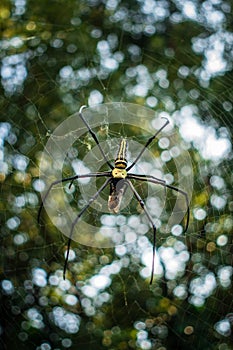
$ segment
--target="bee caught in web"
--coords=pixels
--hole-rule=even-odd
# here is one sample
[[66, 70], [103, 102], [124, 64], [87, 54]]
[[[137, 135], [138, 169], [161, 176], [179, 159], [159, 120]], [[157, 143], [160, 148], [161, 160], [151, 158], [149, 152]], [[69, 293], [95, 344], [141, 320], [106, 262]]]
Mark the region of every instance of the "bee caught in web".
[[108, 201], [108, 210], [116, 215], [120, 210], [122, 199], [127, 188], [131, 190], [133, 194], [147, 218], [153, 230], [153, 247], [152, 266], [150, 284], [152, 284], [153, 280], [155, 264], [156, 238], [157, 230], [155, 223], [138, 191], [135, 188], [131, 180], [134, 180], [140, 182], [146, 182], [164, 187], [179, 193], [184, 196], [187, 208], [186, 216], [187, 214], [184, 233], [188, 230], [190, 212], [189, 207], [189, 202], [187, 193], [183, 190], [168, 184], [163, 180], [151, 175], [146, 175], [131, 173], [130, 171], [137, 163], [145, 151], [148, 147], [165, 127], [169, 124], [169, 120], [166, 117], [164, 123], [156, 133], [148, 139], [133, 162], [128, 167], [127, 156], [127, 139], [123, 138], [121, 139], [115, 160], [114, 165], [108, 160], [104, 151], [101, 146], [96, 133], [93, 131], [84, 117], [82, 112], [85, 106], [82, 106], [79, 111], [79, 116], [93, 140], [98, 147], [101, 154], [106, 163], [109, 167], [111, 171], [93, 172], [85, 174], [76, 175], [53, 181], [50, 185], [44, 196], [38, 212], [38, 222], [40, 221], [41, 213], [52, 187], [60, 183], [70, 182], [69, 189], [76, 179], [91, 178], [107, 178], [103, 184], [89, 200], [87, 204], [83, 207], [71, 224], [71, 227], [68, 239], [67, 250], [66, 256], [64, 264], [63, 277], [65, 279], [71, 243], [75, 227], [78, 223], [83, 215], [106, 187], [109, 186], [110, 190]]

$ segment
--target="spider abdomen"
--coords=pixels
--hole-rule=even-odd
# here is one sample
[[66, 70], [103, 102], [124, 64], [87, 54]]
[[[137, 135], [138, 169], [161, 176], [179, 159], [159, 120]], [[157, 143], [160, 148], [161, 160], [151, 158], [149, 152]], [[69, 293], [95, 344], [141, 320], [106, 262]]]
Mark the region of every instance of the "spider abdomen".
[[127, 185], [124, 179], [118, 179], [114, 178], [110, 183], [110, 193], [108, 201], [108, 207], [109, 211], [116, 214], [119, 212], [122, 199], [126, 189]]

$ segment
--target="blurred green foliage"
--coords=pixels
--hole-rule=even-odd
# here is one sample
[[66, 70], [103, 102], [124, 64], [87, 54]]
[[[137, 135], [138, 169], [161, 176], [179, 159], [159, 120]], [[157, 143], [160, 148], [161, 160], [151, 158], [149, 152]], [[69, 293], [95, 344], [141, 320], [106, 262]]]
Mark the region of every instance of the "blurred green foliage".
[[[184, 270], [173, 277], [163, 274], [156, 276], [152, 286], [139, 274], [143, 267], [138, 243], [131, 244], [124, 254], [111, 249], [90, 248], [73, 243], [75, 259], [70, 262], [66, 282], [61, 279], [67, 240], [43, 214], [43, 227], [37, 224], [37, 214], [41, 198], [36, 182], [39, 176], [39, 161], [47, 139], [59, 124], [85, 104], [125, 101], [153, 108], [158, 115], [165, 112], [176, 126], [182, 128], [185, 111], [195, 110], [192, 115], [205, 130], [215, 130], [216, 138], [232, 141], [232, 112], [233, 90], [232, 60], [233, 44], [232, 21], [232, 1], [148, 1], [111, 0], [67, 1], [2, 0], [0, 6], [1, 35], [0, 40], [1, 74], [0, 95], [0, 160], [1, 280], [0, 349], [89, 349], [232, 350], [233, 303], [232, 298], [232, 209], [232, 155], [230, 151], [217, 161], [210, 157], [206, 159], [195, 141], [187, 142], [194, 173], [194, 186], [192, 194], [190, 226], [186, 238], [158, 231], [157, 245], [190, 253], [189, 257], [184, 263]], [[78, 156], [81, 160], [91, 143], [89, 134], [77, 141]], [[111, 277], [103, 289], [94, 288], [93, 278], [105, 273]], [[173, 196], [166, 205], [167, 218], [163, 218], [162, 226], [166, 224], [175, 200]], [[175, 174], [175, 164], [173, 158], [166, 164], [167, 174]], [[139, 131], [124, 126], [125, 133], [143, 138]], [[96, 128], [97, 136], [105, 138], [105, 129]], [[159, 158], [162, 149], [155, 144], [154, 155]], [[65, 176], [73, 170], [66, 163]], [[128, 219], [135, 203], [126, 212]], [[177, 145], [183, 144], [182, 138], [179, 134]], [[90, 213], [90, 220], [101, 220]], [[213, 153], [219, 153], [216, 144]], [[140, 191], [145, 194], [147, 190], [143, 187]]]

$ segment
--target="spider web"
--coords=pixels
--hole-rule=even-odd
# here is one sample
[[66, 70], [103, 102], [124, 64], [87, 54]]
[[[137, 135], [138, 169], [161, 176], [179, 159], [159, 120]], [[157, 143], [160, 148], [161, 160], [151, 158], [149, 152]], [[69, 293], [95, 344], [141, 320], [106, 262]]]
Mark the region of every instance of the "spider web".
[[[7, 98], [2, 102], [1, 151], [5, 155], [1, 164], [2, 196], [1, 206], [3, 275], [1, 281], [2, 301], [2, 348], [9, 348], [15, 341], [10, 339], [15, 333], [21, 348], [27, 347], [45, 350], [55, 348], [84, 348], [187, 349], [231, 349], [232, 305], [231, 279], [232, 273], [232, 230], [230, 186], [230, 132], [232, 120], [228, 117], [232, 109], [230, 99], [232, 79], [227, 73], [227, 66], [215, 72], [208, 57], [208, 51], [204, 53], [202, 37], [194, 42], [195, 55], [190, 57], [188, 49], [183, 45], [182, 56], [175, 56], [169, 44], [163, 52], [167, 58], [167, 67], [161, 56], [157, 56], [145, 45], [128, 44], [128, 53], [136, 67], [127, 67], [127, 62], [122, 62], [121, 87], [115, 81], [114, 64], [123, 60], [121, 53], [124, 49], [124, 30], [119, 39], [113, 35], [102, 41], [98, 29], [93, 29], [92, 36], [96, 37], [101, 69], [97, 69], [98, 63], [87, 57], [82, 69], [75, 71], [75, 65], [68, 65], [60, 54], [56, 59], [61, 67], [58, 76], [53, 75], [53, 59], [46, 67], [42, 53], [40, 62], [41, 76], [32, 60], [30, 69], [32, 85], [38, 86], [33, 97], [23, 85], [28, 77], [23, 71], [27, 57], [23, 54], [9, 55], [2, 59], [2, 82]], [[81, 236], [72, 241], [66, 281], [61, 278], [70, 228], [63, 235], [60, 224], [67, 228], [66, 219], [78, 213], [102, 182], [92, 181], [76, 181], [69, 189], [69, 183], [54, 190], [47, 204], [52, 208], [52, 216], [43, 211], [41, 227], [36, 220], [41, 194], [57, 176], [63, 178], [79, 172], [107, 170], [106, 165], [89, 133], [78, 118], [77, 112], [84, 103], [89, 107], [83, 110], [84, 116], [97, 135], [108, 159], [113, 163], [121, 136], [129, 140], [128, 159], [132, 162], [140, 152], [140, 148], [159, 126], [162, 117], [170, 118], [169, 126], [143, 156], [133, 171], [156, 176], [188, 192], [190, 200], [191, 218], [188, 233], [184, 236], [182, 218], [185, 213], [185, 200], [171, 191], [151, 185], [133, 182], [144, 201], [157, 226], [155, 273], [153, 285], [149, 286], [152, 257], [152, 233], [149, 223], [128, 189], [119, 215], [112, 215], [107, 208], [108, 190], [104, 191], [82, 218], [76, 229]], [[58, 51], [65, 35], [72, 33], [73, 25], [62, 24], [57, 20], [52, 22], [56, 29], [50, 43]], [[16, 49], [21, 45], [16, 39], [28, 42], [32, 49], [41, 35], [34, 31], [32, 36], [25, 39], [15, 35], [14, 42], [4, 41]], [[174, 90], [169, 88], [171, 78], [167, 73], [169, 64], [179, 66], [178, 78], [173, 79]], [[60, 88], [61, 103], [43, 107], [45, 91], [49, 100], [55, 96]], [[199, 78], [194, 82], [192, 72], [187, 63], [190, 58]], [[78, 45], [82, 46], [86, 39], [86, 32], [79, 33]], [[152, 79], [148, 67], [154, 65], [153, 82], [157, 88], [151, 89]], [[208, 42], [214, 46], [219, 38], [216, 33]], [[213, 77], [216, 83], [212, 91], [207, 87]], [[23, 25], [32, 28], [34, 22], [22, 20]], [[189, 94], [192, 103], [185, 103], [185, 95]], [[71, 137], [72, 141], [66, 149], [66, 137]], [[101, 229], [108, 243], [98, 236]], [[200, 93], [206, 90], [204, 99], [199, 101]], [[12, 74], [22, 78], [12, 82]], [[174, 38], [181, 44], [180, 38], [176, 32]], [[51, 139], [58, 148], [47, 144]], [[95, 83], [94, 87], [88, 85], [92, 78]], [[225, 83], [218, 75], [225, 74]], [[9, 67], [15, 72], [7, 74]], [[69, 46], [68, 53], [76, 48]], [[19, 4], [14, 11], [21, 11]], [[204, 58], [200, 64], [200, 52]], [[67, 122], [68, 131], [62, 124]], [[37, 26], [46, 26], [38, 21]], [[220, 91], [215, 101], [216, 90]], [[80, 138], [75, 136], [81, 130]]]
[[[127, 137], [129, 159], [136, 159], [142, 145], [135, 141], [138, 125], [144, 125], [143, 129], [139, 127], [139, 133], [145, 135], [149, 130], [153, 136], [154, 131], [151, 124], [157, 125], [158, 129], [164, 124], [162, 118], [155, 118], [155, 113], [151, 110], [128, 103], [110, 103], [92, 108], [83, 112], [92, 127], [106, 118], [108, 122], [108, 138], [105, 142], [101, 142], [101, 146], [109, 161], [115, 158], [112, 150], [116, 150], [122, 137]], [[72, 145], [82, 138], [82, 133], [86, 132], [85, 128], [79, 129], [80, 119], [79, 114], [75, 114], [62, 123], [48, 140], [40, 163], [41, 177], [42, 182], [46, 181], [48, 185], [45, 194], [52, 181], [64, 179], [62, 170], [67, 154], [73, 155]], [[114, 215], [109, 215], [109, 210], [107, 204], [108, 195], [102, 196], [102, 192], [95, 201], [90, 204], [90, 208], [95, 207], [100, 213], [95, 214], [103, 221], [110, 222], [100, 231], [99, 226], [89, 218], [85, 221], [86, 225], [82, 228], [80, 222], [71, 239], [87, 245], [105, 247], [118, 245], [135, 240], [135, 234], [130, 231], [124, 241], [124, 232], [125, 226], [123, 225], [121, 232], [114, 231]], [[79, 212], [71, 216], [70, 223], [67, 219], [72, 209], [63, 192], [63, 187], [60, 182], [56, 192], [54, 187], [50, 190], [57, 193], [50, 200], [46, 195], [43, 206], [47, 211], [54, 223], [64, 233], [69, 237], [72, 224]], [[191, 159], [186, 149], [180, 149], [176, 146], [176, 137], [172, 132], [172, 125], [168, 137], [159, 140], [161, 147], [167, 148], [169, 143], [172, 152], [177, 153], [174, 162], [177, 169], [179, 187], [191, 195], [193, 185], [192, 166]], [[156, 150], [151, 149], [145, 151], [140, 160], [135, 166], [135, 173], [152, 175], [165, 181], [169, 184], [174, 180], [169, 179], [169, 174], [163, 174], [163, 166], [160, 157], [154, 157]], [[106, 161], [101, 154], [97, 144], [83, 157], [81, 161], [76, 158], [71, 161], [72, 166], [76, 173], [81, 174], [99, 171]], [[98, 186], [92, 186], [93, 178], [84, 178], [80, 187], [81, 196], [77, 194], [74, 183], [70, 188], [69, 181], [66, 187], [67, 191], [75, 194], [75, 205], [81, 201], [80, 210], [97, 191]], [[163, 186], [153, 185], [147, 189], [148, 204], [157, 201], [157, 214], [155, 208], [149, 208], [151, 216], [159, 218], [162, 214], [163, 202], [166, 197]], [[184, 195], [182, 195], [185, 206], [183, 212], [180, 204], [181, 200], [179, 195], [168, 222], [180, 224], [188, 208]], [[121, 211], [128, 207], [134, 193], [127, 190], [124, 196], [124, 200], [121, 206]], [[124, 132], [114, 136], [114, 130], [125, 128]], [[158, 192], [160, 186], [160, 195], [152, 194], [152, 186]], [[62, 192], [64, 199], [59, 204], [59, 208], [55, 205], [62, 196]], [[168, 152], [164, 150], [162, 157], [168, 157]], [[125, 131], [129, 129], [133, 131], [132, 135]], [[130, 208], [130, 217], [134, 214]], [[74, 171], [69, 170], [69, 175]], [[139, 185], [136, 180], [135, 186]], [[157, 225], [162, 226], [159, 221]], [[171, 227], [166, 231], [170, 232]], [[103, 217], [99, 214], [104, 213]], [[155, 160], [153, 165], [153, 157]]]

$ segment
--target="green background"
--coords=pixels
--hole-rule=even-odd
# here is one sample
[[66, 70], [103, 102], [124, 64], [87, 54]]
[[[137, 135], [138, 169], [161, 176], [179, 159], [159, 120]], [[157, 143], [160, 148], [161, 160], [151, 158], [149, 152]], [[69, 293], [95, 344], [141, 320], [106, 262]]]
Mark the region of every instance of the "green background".
[[[0, 42], [1, 71], [0, 100], [0, 160], [1, 280], [0, 343], [1, 349], [134, 349], [233, 350], [232, 233], [232, 156], [230, 143], [232, 139], [232, 90], [233, 22], [232, 1], [97, 1], [64, 1], [2, 0], [0, 6], [1, 35]], [[153, 108], [157, 116], [168, 115], [177, 133], [177, 147], [184, 142], [178, 131], [190, 114], [205, 131], [199, 141], [185, 138], [193, 166], [194, 185], [190, 207], [191, 213], [190, 225], [186, 236], [162, 235], [158, 229], [157, 248], [184, 244], [189, 255], [182, 272], [172, 277], [165, 274], [156, 277], [152, 285], [139, 274], [142, 268], [141, 253], [137, 243], [131, 244], [121, 256], [115, 249], [96, 249], [76, 244], [72, 246], [75, 257], [70, 263], [65, 283], [61, 278], [67, 241], [46, 216], [42, 218], [43, 226], [37, 224], [37, 214], [41, 199], [39, 183], [39, 162], [47, 140], [55, 128], [83, 105], [121, 101]], [[94, 144], [89, 135], [85, 134], [73, 147], [73, 154], [68, 156], [64, 169], [64, 176], [74, 175], [70, 163], [76, 156], [81, 160]], [[206, 145], [203, 140], [211, 131], [217, 139], [224, 139], [228, 145], [227, 152], [217, 158], [204, 156]], [[143, 143], [150, 135], [144, 135], [123, 125], [108, 132], [107, 125], [94, 129], [101, 140], [110, 139], [113, 135], [128, 134]], [[91, 279], [104, 271], [109, 271], [110, 281], [102, 290], [97, 288], [93, 297]], [[162, 228], [168, 220], [176, 197], [171, 194], [166, 203], [166, 214], [161, 220]], [[138, 210], [133, 202], [121, 215], [129, 220], [133, 212]], [[175, 175], [175, 165], [172, 158], [166, 162], [166, 173]], [[87, 219], [100, 224], [100, 218], [93, 210], [87, 214]], [[159, 160], [163, 149], [156, 143], [152, 151]], [[78, 191], [70, 201], [75, 206], [79, 195]], [[215, 143], [211, 154], [218, 154], [218, 147]], [[143, 187], [138, 190], [146, 195], [147, 189]], [[206, 214], [203, 218], [197, 215], [198, 211]], [[207, 290], [213, 281], [216, 286]], [[149, 228], [147, 238], [151, 239]]]

